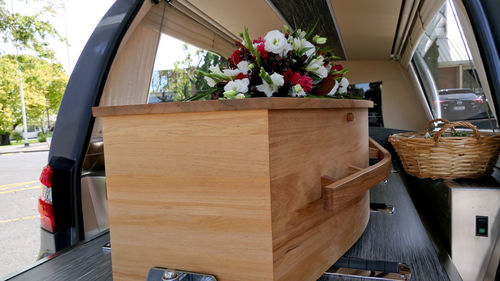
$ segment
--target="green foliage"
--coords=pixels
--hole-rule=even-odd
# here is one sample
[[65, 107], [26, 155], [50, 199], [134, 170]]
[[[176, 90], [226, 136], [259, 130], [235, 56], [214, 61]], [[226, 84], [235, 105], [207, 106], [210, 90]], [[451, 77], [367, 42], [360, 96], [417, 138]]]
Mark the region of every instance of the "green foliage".
[[66, 85], [68, 77], [63, 68], [60, 64], [51, 63], [46, 60], [27, 55], [15, 56], [11, 55], [0, 56], [0, 133], [11, 132], [15, 126], [22, 123], [21, 106], [19, 88], [19, 83], [18, 62], [23, 78], [23, 85], [25, 100], [27, 119], [32, 123], [42, 124], [48, 110], [49, 114], [53, 114], [57, 113]]
[[11, 135], [15, 141], [20, 141], [24, 138], [23, 137], [21, 133], [17, 131], [13, 131]]
[[188, 50], [188, 45], [184, 44], [184, 59], [176, 62], [173, 69], [156, 71], [153, 75], [150, 92], [161, 102], [178, 101], [185, 100], [198, 99], [209, 96], [211, 93], [206, 90], [210, 88], [202, 75], [197, 75], [198, 72], [208, 72], [210, 66], [227, 63], [220, 56], [211, 52], [199, 49], [198, 48], [193, 56]]
[[37, 138], [39, 142], [46, 142], [47, 136], [46, 134], [42, 133], [40, 133]]
[[49, 2], [46, 7], [41, 8], [35, 15], [22, 15], [18, 13], [11, 13], [5, 6], [5, 2], [0, 0], [0, 37], [5, 43], [14, 45], [16, 47], [21, 50], [29, 49], [36, 52], [40, 58], [54, 59], [54, 53], [48, 46], [48, 44], [45, 40], [47, 36], [52, 36], [62, 41], [66, 41], [48, 21], [39, 19], [46, 13], [54, 13], [53, 9], [49, 6], [53, 5]]

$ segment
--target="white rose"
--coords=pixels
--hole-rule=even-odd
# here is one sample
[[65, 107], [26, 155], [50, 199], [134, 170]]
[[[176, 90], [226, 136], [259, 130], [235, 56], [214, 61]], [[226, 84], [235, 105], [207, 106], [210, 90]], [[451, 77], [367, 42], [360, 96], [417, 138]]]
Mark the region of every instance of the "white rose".
[[204, 78], [209, 86], [209, 87], [213, 87], [217, 84], [216, 83], [212, 78], [205, 76]]
[[226, 92], [228, 92], [232, 90], [237, 92], [240, 93], [244, 93], [248, 92], [249, 79], [247, 78], [243, 78], [245, 79], [240, 79], [232, 81], [230, 81], [225, 85], [224, 90]]
[[340, 80], [338, 92], [341, 94], [343, 94], [347, 92], [347, 88], [349, 84], [348, 80], [344, 77]]
[[237, 65], [238, 70], [242, 73], [246, 75], [247, 74], [250, 72], [249, 64], [248, 61], [242, 61], [244, 60], [240, 61]]
[[263, 80], [263, 84], [259, 85], [256, 86], [257, 90], [258, 90], [266, 94], [267, 97], [271, 97], [273, 93], [275, 93], [278, 89], [280, 87], [284, 85], [284, 80], [283, 76], [277, 73], [273, 73], [270, 77], [272, 81], [272, 84], [268, 84], [267, 82]]
[[245, 95], [241, 93], [240, 93], [236, 95], [235, 98], [236, 99], [244, 99], [245, 97]]
[[265, 42], [264, 46], [266, 51], [274, 53], [280, 55], [286, 54], [289, 50], [294, 49], [293, 48], [288, 42], [286, 39], [284, 34], [277, 30], [272, 30], [274, 31], [269, 31], [264, 38]]

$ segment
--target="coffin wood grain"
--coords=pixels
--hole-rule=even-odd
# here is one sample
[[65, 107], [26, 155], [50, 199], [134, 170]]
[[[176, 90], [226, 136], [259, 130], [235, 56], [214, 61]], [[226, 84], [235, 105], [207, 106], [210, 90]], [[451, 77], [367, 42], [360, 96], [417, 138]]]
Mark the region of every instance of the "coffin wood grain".
[[365, 169], [360, 170], [340, 180], [336, 181], [329, 177], [322, 178], [322, 197], [324, 204], [324, 209], [331, 211], [338, 212], [350, 205], [353, 201], [357, 200], [363, 193], [384, 179], [391, 173], [391, 157], [390, 153], [372, 139], [370, 139], [370, 156], [372, 153], [372, 149], [376, 149], [379, 160], [377, 163]]
[[269, 110], [284, 109], [297, 109], [358, 108], [368, 108], [373, 106], [373, 102], [362, 100], [344, 100], [330, 99], [332, 100], [304, 98], [302, 99], [292, 98], [252, 98], [252, 99], [208, 101], [176, 102], [164, 103], [117, 106], [102, 106], [93, 108], [93, 113], [95, 117], [119, 115], [157, 114], [188, 112], [234, 111], [232, 110], [252, 110], [265, 109]]
[[111, 239], [113, 247], [112, 259], [114, 280], [145, 280], [148, 270], [155, 265], [199, 272], [216, 273], [218, 280], [240, 280], [241, 274], [247, 276], [245, 280], [272, 280], [272, 247], [268, 157], [267, 111], [257, 111], [206, 113], [202, 115], [196, 113], [128, 116], [104, 118], [104, 140], [106, 144], [106, 161]]
[[[176, 105], [133, 107], [125, 106], [106, 111], [103, 117], [111, 236], [114, 280], [144, 280], [149, 268], [156, 266], [213, 274], [221, 281], [252, 281], [256, 280], [303, 281], [315, 280], [355, 243], [365, 229], [369, 216], [369, 193], [362, 190], [349, 205], [337, 212], [325, 211], [322, 200], [322, 175], [331, 175], [333, 180], [341, 179], [355, 172], [349, 166], [364, 168], [368, 167], [368, 128], [367, 103], [343, 100], [325, 104], [295, 99], [256, 99], [258, 104], [217, 102], [190, 108], [193, 112], [176, 112], [185, 107]], [[356, 117], [350, 123], [345, 118], [348, 113]], [[248, 110], [228, 110], [234, 106]], [[207, 112], [212, 107], [220, 110]], [[104, 113], [94, 109], [97, 115]], [[355, 104], [361, 107], [346, 107]]]

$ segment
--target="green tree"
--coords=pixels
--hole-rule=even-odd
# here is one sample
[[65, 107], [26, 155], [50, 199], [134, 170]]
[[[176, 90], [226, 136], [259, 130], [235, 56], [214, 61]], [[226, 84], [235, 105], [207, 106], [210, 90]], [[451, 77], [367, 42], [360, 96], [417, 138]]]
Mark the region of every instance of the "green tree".
[[150, 92], [161, 102], [179, 101], [189, 97], [200, 91], [208, 89], [209, 87], [204, 77], [195, 74], [195, 70], [200, 70], [208, 72], [210, 66], [222, 64], [224, 66], [227, 62], [221, 57], [214, 53], [197, 48], [194, 55], [189, 52], [189, 45], [184, 43], [183, 48], [185, 57], [181, 60], [176, 62], [173, 69], [156, 71], [153, 75]]
[[[3, 55], [0, 59], [0, 135], [8, 136], [14, 128], [22, 123], [21, 106], [18, 79], [17, 67], [19, 66], [23, 74], [23, 82], [27, 117], [31, 124], [36, 124], [43, 128], [47, 123], [47, 115], [52, 115], [57, 113], [66, 85], [68, 77], [63, 68], [60, 64], [48, 62], [46, 60], [27, 55], [13, 56], [15, 55]], [[8, 141], [4, 139], [6, 145]]]
[[[27, 117], [36, 122], [40, 120], [44, 107], [46, 114], [58, 107], [54, 102], [60, 101], [61, 85], [65, 85], [66, 81], [61, 80], [62, 75], [60, 65], [54, 63], [54, 53], [48, 46], [46, 37], [54, 37], [62, 41], [66, 41], [47, 20], [41, 20], [46, 13], [55, 13], [52, 7], [63, 4], [63, 0], [33, 0], [28, 2], [42, 6], [35, 15], [22, 15], [18, 13], [13, 13], [7, 9], [4, 0], [0, 0], [0, 37], [6, 45], [13, 46], [19, 51], [29, 50], [35, 53], [37, 57], [27, 56], [17, 56], [9, 55], [1, 57], [0, 71], [2, 75], [0, 83], [0, 99], [1, 103], [0, 122], [0, 144], [10, 144], [9, 137], [10, 133], [22, 118], [20, 107], [19, 82], [18, 69], [31, 72], [22, 76], [30, 80], [25, 86], [37, 85], [41, 88], [31, 88], [26, 90], [26, 105]], [[5, 54], [6, 50], [0, 49], [0, 54]], [[47, 76], [57, 73], [55, 77]], [[40, 75], [36, 78], [32, 75]]]

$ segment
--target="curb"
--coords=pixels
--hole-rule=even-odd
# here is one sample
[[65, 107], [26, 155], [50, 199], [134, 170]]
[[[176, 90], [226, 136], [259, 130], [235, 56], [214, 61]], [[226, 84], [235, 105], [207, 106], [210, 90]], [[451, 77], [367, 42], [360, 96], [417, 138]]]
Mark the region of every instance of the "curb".
[[0, 155], [17, 154], [29, 153], [34, 152], [45, 152], [50, 150], [48, 149], [42, 149], [38, 150], [34, 150], [20, 151], [14, 151], [0, 152]]

